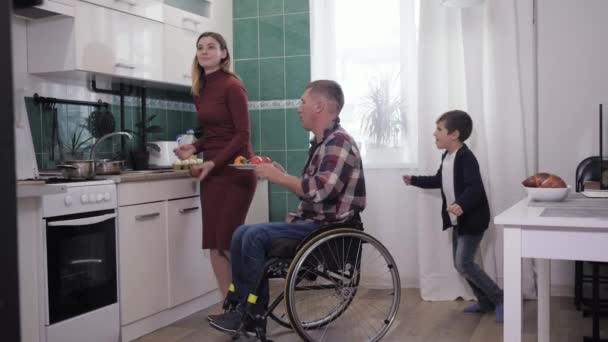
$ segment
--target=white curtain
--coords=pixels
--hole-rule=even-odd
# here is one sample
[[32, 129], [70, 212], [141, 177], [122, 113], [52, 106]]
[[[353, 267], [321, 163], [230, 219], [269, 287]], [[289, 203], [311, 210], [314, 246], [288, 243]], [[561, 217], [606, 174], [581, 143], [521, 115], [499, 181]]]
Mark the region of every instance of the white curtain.
[[[474, 131], [467, 143], [478, 158], [493, 217], [524, 196], [520, 183], [532, 170], [533, 146], [527, 142], [532, 140], [525, 132], [533, 131], [528, 127], [531, 121], [524, 111], [526, 98], [522, 94], [522, 73], [517, 25], [517, 13], [516, 0], [488, 1], [479, 6], [461, 9], [441, 6], [440, 1], [421, 1], [420, 14], [419, 49], [419, 88], [420, 172], [424, 174], [436, 172], [440, 159], [431, 135], [438, 115], [450, 109], [464, 109], [471, 115], [474, 123]], [[471, 298], [472, 293], [450, 265], [451, 261], [451, 236], [431, 227], [437, 227], [441, 224], [435, 210], [440, 203], [440, 194], [418, 191], [419, 230], [418, 235], [418, 256], [420, 268], [420, 283], [422, 298], [429, 300], [444, 300], [458, 297]], [[487, 231], [481, 247], [481, 263], [488, 274], [501, 282], [503, 258], [502, 232], [491, 225]], [[526, 297], [536, 296], [531, 261], [525, 261], [523, 267], [524, 275], [523, 290]]]
[[[418, 50], [418, 75], [409, 76], [405, 83], [412, 82], [416, 87], [402, 87], [419, 95], [409, 105], [417, 114], [412, 117], [407, 142], [414, 151], [407, 160], [408, 164], [384, 165], [380, 167], [365, 164], [368, 205], [362, 216], [367, 231], [384, 243], [395, 259], [399, 270], [403, 287], [420, 287], [423, 300], [449, 300], [459, 297], [472, 298], [472, 293], [464, 281], [454, 270], [451, 253], [451, 231], [443, 233], [440, 215], [440, 196], [438, 191], [425, 191], [403, 185], [401, 174], [435, 174], [439, 165], [441, 152], [435, 148], [432, 134], [437, 116], [448, 110], [458, 108], [468, 111], [474, 119], [474, 134], [467, 143], [479, 160], [493, 216], [525, 196], [517, 185], [530, 172], [532, 156], [528, 137], [524, 132], [531, 131], [524, 113], [522, 101], [516, 25], [515, 0], [487, 1], [482, 5], [466, 9], [447, 8], [441, 5], [439, 0], [420, 1], [419, 41], [414, 47], [401, 41], [401, 57], [409, 55], [403, 51]], [[340, 74], [344, 69], [344, 56], [337, 53], [336, 31], [345, 27], [336, 28], [334, 1], [311, 0], [312, 79], [328, 78], [337, 80], [345, 89], [346, 102], [352, 99], [353, 80]], [[501, 283], [502, 265], [502, 234], [492, 226], [487, 230], [481, 249], [481, 261], [487, 272]], [[535, 292], [531, 272], [531, 265], [527, 262], [524, 266], [524, 294], [532, 297]], [[401, 11], [417, 11], [417, 0], [400, 1]], [[375, 25], [369, 15], [358, 18], [359, 25], [373, 31]], [[369, 39], [358, 36], [354, 27], [352, 33], [362, 46], [373, 46]], [[415, 61], [410, 60], [403, 62], [406, 70], [416, 67]], [[384, 10], [395, 12], [395, 7], [384, 6]], [[382, 7], [383, 0], [375, 3], [376, 8]]]

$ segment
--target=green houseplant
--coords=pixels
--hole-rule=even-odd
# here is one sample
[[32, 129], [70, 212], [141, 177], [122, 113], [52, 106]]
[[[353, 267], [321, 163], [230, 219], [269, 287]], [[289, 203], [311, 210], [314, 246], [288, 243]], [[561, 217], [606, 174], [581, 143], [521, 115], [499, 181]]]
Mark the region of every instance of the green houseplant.
[[83, 160], [86, 151], [90, 150], [91, 146], [92, 146], [91, 142], [94, 138], [88, 131], [87, 126], [83, 124], [79, 124], [76, 128], [66, 144], [62, 146], [64, 153], [64, 160]]
[[130, 153], [132, 165], [135, 170], [143, 170], [148, 169], [149, 152], [146, 147], [146, 135], [153, 133], [162, 133], [162, 126], [152, 124], [152, 122], [156, 117], [156, 115], [150, 115], [144, 120], [140, 121], [135, 124], [135, 130], [124, 130], [135, 135], [138, 137], [137, 147]]
[[370, 138], [370, 143], [374, 148], [391, 147], [397, 145], [404, 134], [406, 129], [406, 114], [404, 102], [399, 94], [398, 76], [391, 80], [390, 76], [386, 75], [382, 75], [370, 83], [370, 89], [368, 94], [365, 98], [363, 104], [364, 111], [361, 126], [362, 131]]

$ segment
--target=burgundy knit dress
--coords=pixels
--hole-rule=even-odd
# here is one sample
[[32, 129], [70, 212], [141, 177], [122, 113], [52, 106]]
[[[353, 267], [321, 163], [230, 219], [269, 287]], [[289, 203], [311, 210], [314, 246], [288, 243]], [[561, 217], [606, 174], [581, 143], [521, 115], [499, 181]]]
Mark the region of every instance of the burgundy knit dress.
[[207, 74], [200, 96], [194, 98], [199, 121], [203, 129], [203, 136], [194, 144], [198, 152], [203, 152], [203, 160], [213, 160], [216, 165], [201, 183], [201, 201], [203, 225], [202, 249], [229, 250], [233, 233], [239, 225], [243, 224], [255, 191], [257, 180], [254, 172], [250, 170], [239, 170], [229, 166], [237, 156], [241, 155], [250, 158], [252, 154], [250, 119], [248, 108], [247, 92], [239, 79], [221, 70]]

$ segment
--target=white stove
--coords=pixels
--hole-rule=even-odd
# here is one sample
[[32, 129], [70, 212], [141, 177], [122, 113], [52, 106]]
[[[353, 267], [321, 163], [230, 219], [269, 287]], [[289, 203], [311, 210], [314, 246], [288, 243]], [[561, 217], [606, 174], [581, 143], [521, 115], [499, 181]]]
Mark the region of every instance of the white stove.
[[49, 178], [44, 181], [48, 184], [65, 186], [66, 192], [46, 195], [42, 197], [42, 216], [45, 223], [43, 263], [46, 267], [45, 274], [45, 310], [46, 342], [71, 342], [92, 341], [115, 342], [119, 340], [119, 311], [117, 293], [116, 215], [117, 207], [116, 184], [111, 180], [71, 181], [59, 178]]

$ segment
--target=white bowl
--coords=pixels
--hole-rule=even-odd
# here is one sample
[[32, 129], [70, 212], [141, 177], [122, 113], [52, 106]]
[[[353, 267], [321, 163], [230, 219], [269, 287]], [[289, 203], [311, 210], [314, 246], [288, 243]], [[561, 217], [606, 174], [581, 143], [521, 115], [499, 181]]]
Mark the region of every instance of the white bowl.
[[570, 185], [565, 188], [539, 188], [525, 187], [529, 199], [533, 201], [553, 201], [551, 202], [563, 201], [567, 196], [570, 190]]

